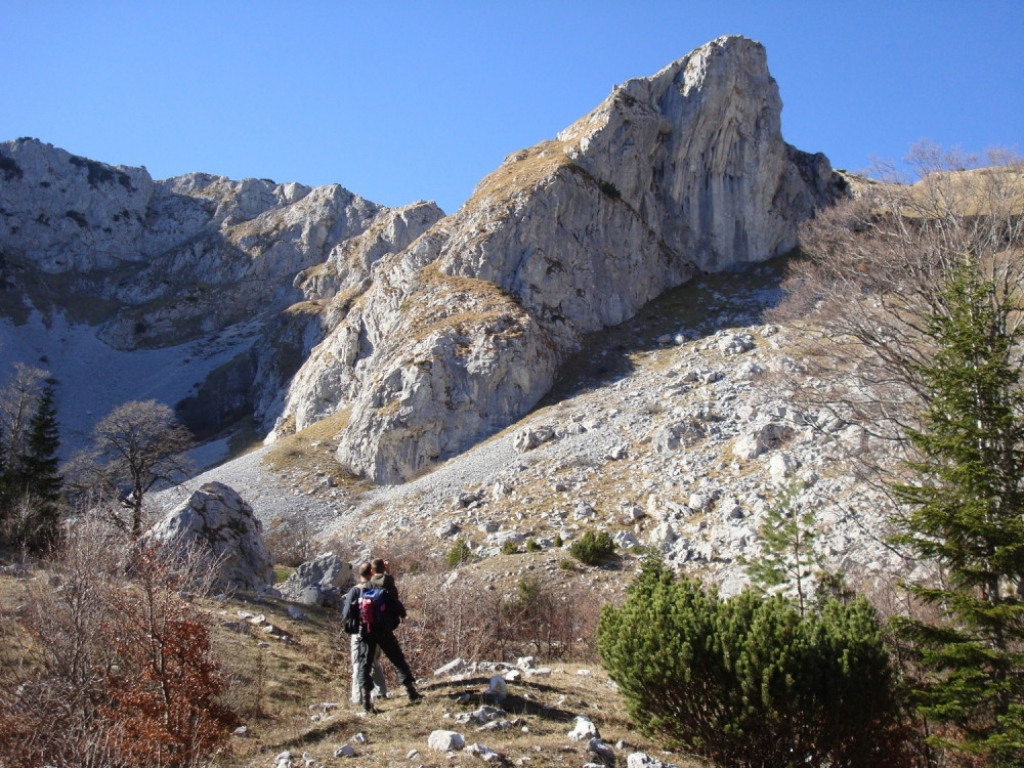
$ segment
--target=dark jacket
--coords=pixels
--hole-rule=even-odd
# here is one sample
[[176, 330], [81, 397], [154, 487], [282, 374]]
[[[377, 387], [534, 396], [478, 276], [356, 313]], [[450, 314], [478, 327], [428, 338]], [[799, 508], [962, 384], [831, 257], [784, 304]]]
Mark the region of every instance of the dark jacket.
[[359, 596], [363, 588], [368, 584], [364, 582], [359, 582], [352, 587], [347, 594], [342, 609], [342, 614], [345, 632], [349, 634], [358, 634], [360, 625], [358, 602]]
[[398, 597], [393, 576], [389, 574], [382, 574], [372, 577], [369, 583], [362, 582], [355, 585], [347, 594], [342, 613], [345, 623], [345, 631], [350, 634], [365, 633], [365, 628], [361, 625], [359, 601], [362, 591], [372, 588], [384, 588], [386, 597], [386, 613], [388, 621], [386, 626], [378, 627], [374, 631], [391, 632], [398, 627], [402, 619], [406, 617], [406, 609]]

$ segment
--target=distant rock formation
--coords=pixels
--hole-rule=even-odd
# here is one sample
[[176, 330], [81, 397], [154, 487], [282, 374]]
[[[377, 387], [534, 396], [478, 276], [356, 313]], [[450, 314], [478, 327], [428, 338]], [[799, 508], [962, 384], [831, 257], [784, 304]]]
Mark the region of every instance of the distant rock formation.
[[260, 590], [274, 583], [273, 559], [263, 539], [261, 522], [254, 517], [252, 508], [244, 502], [237, 492], [222, 483], [212, 482], [205, 484], [191, 496], [189, 500], [170, 512], [146, 534], [147, 539], [161, 544], [196, 548], [199, 552], [208, 554], [217, 567], [216, 586], [221, 589]]
[[[319, 301], [307, 301], [294, 282], [299, 272], [344, 258], [334, 252], [355, 237], [362, 243], [338, 251], [358, 266], [347, 279], [358, 284], [387, 247], [400, 250], [444, 213], [427, 202], [393, 212], [335, 185], [312, 188], [296, 183], [278, 184], [261, 178], [235, 181], [198, 172], [155, 182], [144, 168], [116, 167], [74, 155], [32, 138], [0, 143], [0, 309], [18, 324], [32, 311], [65, 313], [71, 322], [96, 325], [98, 337], [117, 350], [164, 348], [200, 338], [211, 338], [232, 327], [243, 327], [240, 356], [217, 371], [183, 404], [178, 414], [200, 437], [248, 414], [271, 425], [280, 412], [283, 388], [328, 328], [321, 324]], [[343, 280], [331, 286], [344, 289]]]
[[697, 271], [721, 270], [779, 255], [795, 246], [797, 225], [841, 192], [825, 156], [807, 155], [784, 143], [780, 130], [781, 101], [761, 44], [739, 37], [722, 37], [651, 76], [620, 85], [598, 108], [550, 141], [512, 155], [478, 185], [471, 200], [401, 252], [380, 260], [372, 282], [294, 378], [277, 431], [300, 428], [337, 410], [348, 409], [348, 425], [339, 436], [338, 460], [355, 472], [386, 483], [403, 481], [518, 419], [548, 391], [560, 363], [586, 333], [624, 321], [655, 296], [688, 280]]

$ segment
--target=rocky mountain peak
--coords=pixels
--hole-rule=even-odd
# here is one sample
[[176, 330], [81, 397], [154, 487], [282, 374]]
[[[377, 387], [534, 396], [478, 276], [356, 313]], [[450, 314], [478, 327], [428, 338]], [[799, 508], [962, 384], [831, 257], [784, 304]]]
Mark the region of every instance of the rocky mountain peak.
[[[626, 321], [650, 300], [701, 271], [716, 271], [777, 256], [795, 246], [797, 224], [838, 194], [827, 159], [798, 152], [783, 142], [780, 129], [781, 102], [761, 45], [741, 37], [725, 37], [700, 48], [649, 78], [634, 79], [615, 89], [599, 107], [551, 140], [511, 155], [478, 185], [470, 201], [380, 268], [374, 285], [310, 358], [291, 386], [281, 424], [300, 428], [341, 408], [349, 411], [349, 426], [339, 435], [339, 460], [353, 471], [384, 483], [408, 479], [436, 460], [454, 454], [525, 414], [551, 386], [560, 365], [585, 334]], [[479, 280], [478, 291], [457, 280]]]

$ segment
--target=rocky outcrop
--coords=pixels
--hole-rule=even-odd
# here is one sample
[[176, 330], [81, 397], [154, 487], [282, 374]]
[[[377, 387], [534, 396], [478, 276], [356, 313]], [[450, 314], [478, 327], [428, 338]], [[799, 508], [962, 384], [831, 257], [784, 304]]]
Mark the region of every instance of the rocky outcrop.
[[342, 319], [294, 378], [278, 430], [301, 426], [340, 410], [349, 412], [348, 425], [339, 436], [338, 459], [351, 470], [383, 483], [406, 480], [519, 418], [548, 391], [560, 364], [584, 334], [631, 318], [646, 302], [702, 271], [720, 270], [770, 258], [794, 247], [797, 224], [839, 192], [826, 158], [803, 154], [784, 143], [780, 131], [781, 102], [761, 45], [744, 38], [725, 37], [704, 46], [650, 78], [634, 79], [616, 88], [603, 104], [551, 141], [509, 156], [502, 166], [479, 184], [471, 200], [403, 251], [379, 260], [371, 286], [350, 303]]
[[352, 566], [333, 553], [324, 553], [313, 560], [302, 564], [283, 582], [275, 587], [281, 596], [290, 601], [308, 605], [319, 605], [340, 608], [345, 599], [345, 592], [354, 582]]
[[146, 534], [146, 538], [161, 545], [193, 549], [209, 557], [216, 570], [215, 585], [221, 589], [259, 590], [274, 584], [273, 559], [263, 540], [261, 522], [254, 517], [252, 508], [244, 502], [237, 492], [222, 483], [211, 482], [205, 484], [190, 497], [188, 501], [170, 512]]
[[[263, 289], [248, 296], [266, 305], [276, 291], [292, 290], [291, 279], [302, 269], [324, 261], [337, 243], [361, 233], [383, 208], [336, 185], [312, 188], [297, 183], [277, 184], [269, 180], [246, 179], [240, 182], [199, 172], [155, 182], [144, 168], [115, 167], [80, 157], [31, 138], [0, 144], [5, 183], [0, 188], [0, 235], [4, 253], [49, 274], [74, 275], [73, 289], [92, 289], [92, 296], [134, 307], [175, 297], [182, 306], [178, 319], [203, 312], [194, 305], [203, 303], [199, 285], [211, 290], [261, 283]], [[106, 331], [110, 342], [123, 346], [160, 342], [163, 337], [153, 332], [112, 330]], [[302, 296], [295, 292], [286, 297], [289, 304]], [[163, 321], [152, 312], [155, 325]]]
[[[199, 436], [211, 434], [243, 416], [254, 415], [269, 428], [282, 410], [284, 386], [335, 321], [338, 290], [368, 282], [371, 267], [383, 253], [401, 249], [444, 214], [426, 202], [391, 212], [336, 185], [315, 188], [255, 179], [236, 181], [199, 172], [156, 182], [144, 168], [116, 167], [77, 156], [31, 138], [0, 144], [0, 287], [5, 295], [0, 308], [17, 323], [24, 323], [32, 309], [47, 315], [63, 312], [71, 323], [89, 323], [104, 342], [118, 350], [154, 349], [225, 336], [210, 347], [235, 346], [239, 354], [232, 362], [218, 365], [194, 392], [181, 392], [180, 415]], [[318, 291], [304, 292], [296, 277], [313, 266], [332, 276], [333, 303], [318, 301]]]
[[[144, 168], [111, 167], [26, 138], [0, 145], [0, 281], [6, 314], [23, 323], [30, 307], [98, 326], [98, 336], [116, 349], [138, 350], [209, 338], [220, 354], [204, 381], [181, 393], [180, 411], [200, 435], [210, 435], [249, 412], [275, 438], [332, 416], [338, 459], [349, 470], [384, 484], [405, 481], [519, 419], [543, 397], [584, 334], [624, 322], [652, 299], [698, 274], [765, 260], [793, 248], [798, 223], [840, 193], [842, 183], [823, 156], [803, 153], [784, 143], [780, 129], [781, 101], [761, 44], [739, 37], [722, 37], [649, 76], [616, 87], [602, 104], [553, 139], [511, 155], [478, 185], [471, 199], [449, 218], [429, 202], [389, 211], [335, 185], [314, 188], [254, 179], [238, 181], [197, 173], [155, 182]], [[685, 437], [665, 435], [665, 448]]]

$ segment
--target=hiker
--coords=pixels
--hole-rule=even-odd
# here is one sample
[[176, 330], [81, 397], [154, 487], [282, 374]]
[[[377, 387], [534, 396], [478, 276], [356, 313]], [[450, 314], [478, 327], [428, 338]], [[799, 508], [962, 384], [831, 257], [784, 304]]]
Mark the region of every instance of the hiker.
[[378, 618], [375, 625], [367, 629], [365, 620], [359, 633], [360, 641], [359, 649], [361, 667], [360, 672], [361, 694], [364, 711], [370, 713], [375, 712], [371, 696], [373, 685], [371, 672], [374, 657], [378, 650], [384, 654], [396, 669], [400, 683], [404, 686], [411, 702], [415, 703], [423, 697], [415, 688], [415, 680], [398, 642], [392, 633], [406, 614], [405, 609], [398, 597], [398, 590], [385, 562], [379, 558], [374, 561], [374, 574], [369, 581], [371, 589], [375, 587], [382, 590], [381, 600], [384, 604], [384, 610]]
[[399, 597], [398, 589], [394, 577], [389, 571], [389, 563], [381, 558], [375, 558], [372, 562], [373, 575], [370, 580], [371, 585], [389, 590], [395, 598]]
[[[352, 666], [351, 702], [357, 704], [361, 703], [361, 694], [359, 650], [360, 639], [357, 631], [350, 635], [350, 651]], [[343, 615], [347, 616], [348, 607], [352, 601], [358, 600], [358, 592], [367, 586], [372, 574], [372, 564], [368, 561], [360, 564], [358, 571], [359, 580], [350, 592], [346, 600]], [[379, 648], [374, 657], [372, 668], [372, 678], [375, 688], [374, 694], [377, 700], [385, 698], [387, 694], [386, 685], [383, 669], [379, 661], [380, 653]]]

